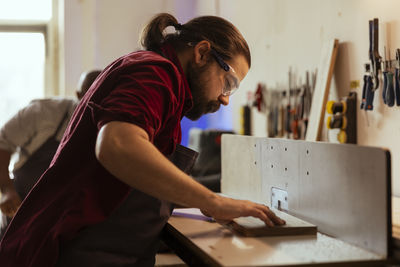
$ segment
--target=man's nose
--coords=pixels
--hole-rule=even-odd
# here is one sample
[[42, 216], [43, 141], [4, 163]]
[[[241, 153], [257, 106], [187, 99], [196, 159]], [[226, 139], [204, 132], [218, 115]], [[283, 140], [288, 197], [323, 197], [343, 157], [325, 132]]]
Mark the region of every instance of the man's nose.
[[218, 99], [223, 105], [227, 106], [229, 103], [229, 96], [226, 96], [220, 95]]

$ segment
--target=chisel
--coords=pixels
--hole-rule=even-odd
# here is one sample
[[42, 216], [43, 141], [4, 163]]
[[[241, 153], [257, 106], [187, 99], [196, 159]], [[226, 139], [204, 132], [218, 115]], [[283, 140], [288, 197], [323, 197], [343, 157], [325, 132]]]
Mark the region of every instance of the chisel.
[[399, 71], [400, 65], [400, 49], [397, 49], [396, 52], [396, 58], [398, 66], [399, 67], [395, 68], [395, 78], [394, 76], [395, 83], [395, 87], [396, 101], [396, 105], [399, 106], [400, 106], [400, 69]]

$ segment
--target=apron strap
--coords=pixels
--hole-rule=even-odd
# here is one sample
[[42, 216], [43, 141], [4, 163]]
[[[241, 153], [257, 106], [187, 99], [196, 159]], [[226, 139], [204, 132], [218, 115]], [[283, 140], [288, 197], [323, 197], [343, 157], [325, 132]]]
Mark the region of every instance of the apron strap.
[[52, 136], [54, 139], [57, 136], [63, 125], [65, 121], [68, 117], [68, 115], [69, 111], [67, 110], [59, 124], [55, 132]]
[[[50, 136], [47, 140], [51, 138], [56, 138], [63, 125], [65, 121], [68, 117], [68, 115], [69, 111], [67, 110], [62, 119], [58, 125], [54, 134]], [[31, 155], [25, 148], [21, 146], [20, 148], [22, 153], [23, 153], [28, 157], [32, 156]]]
[[40, 177], [49, 166], [52, 159], [56, 150], [59, 145], [59, 141], [56, 140], [56, 137], [63, 125], [65, 121], [68, 117], [68, 110], [64, 115], [62, 119], [59, 123], [54, 134], [47, 139], [43, 144], [30, 155], [29, 154], [26, 162], [22, 166], [17, 169], [13, 171], [14, 179], [14, 185], [17, 191], [21, 198], [25, 198], [25, 197]]

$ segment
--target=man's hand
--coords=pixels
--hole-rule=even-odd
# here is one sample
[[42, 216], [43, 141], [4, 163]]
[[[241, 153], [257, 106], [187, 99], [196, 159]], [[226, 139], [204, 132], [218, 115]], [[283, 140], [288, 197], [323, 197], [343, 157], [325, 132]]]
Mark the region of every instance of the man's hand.
[[218, 196], [215, 207], [211, 207], [206, 210], [202, 210], [203, 214], [207, 216], [213, 217], [217, 222], [224, 224], [229, 223], [233, 219], [239, 217], [243, 217], [250, 216], [258, 218], [265, 222], [265, 224], [271, 227], [275, 225], [281, 225], [285, 224], [285, 221], [281, 219], [265, 205], [255, 203], [250, 201], [244, 200], [237, 200], [225, 197]]
[[8, 217], [13, 217], [21, 204], [21, 199], [13, 186], [9, 186], [3, 190], [2, 191], [0, 199], [0, 211]]

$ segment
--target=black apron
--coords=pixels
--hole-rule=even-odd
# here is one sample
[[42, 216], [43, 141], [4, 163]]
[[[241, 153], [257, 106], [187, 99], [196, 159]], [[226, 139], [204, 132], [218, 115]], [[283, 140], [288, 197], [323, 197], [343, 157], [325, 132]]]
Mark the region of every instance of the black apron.
[[[56, 130], [54, 134], [47, 139], [39, 148], [30, 155], [25, 163], [19, 168], [13, 172], [14, 179], [13, 180], [14, 186], [16, 191], [22, 200], [23, 200], [32, 188], [37, 181], [46, 170], [49, 166], [54, 155], [58, 147], [59, 143], [56, 138], [60, 131], [64, 123], [68, 118], [68, 110], [63, 117]], [[0, 226], [0, 241], [11, 219], [2, 214], [2, 222]]]
[[[81, 266], [94, 267], [133, 267], [135, 266], [146, 267], [154, 266], [155, 260], [155, 256], [160, 244], [159, 236], [162, 230], [172, 213], [173, 205], [169, 202], [157, 199], [132, 188], [132, 190], [126, 199], [118, 208], [117, 207], [105, 221], [88, 227], [80, 232], [76, 238], [68, 243], [61, 246], [57, 267]], [[177, 167], [188, 174], [190, 173], [196, 160], [198, 153], [188, 148], [178, 145], [175, 151], [169, 158]]]

